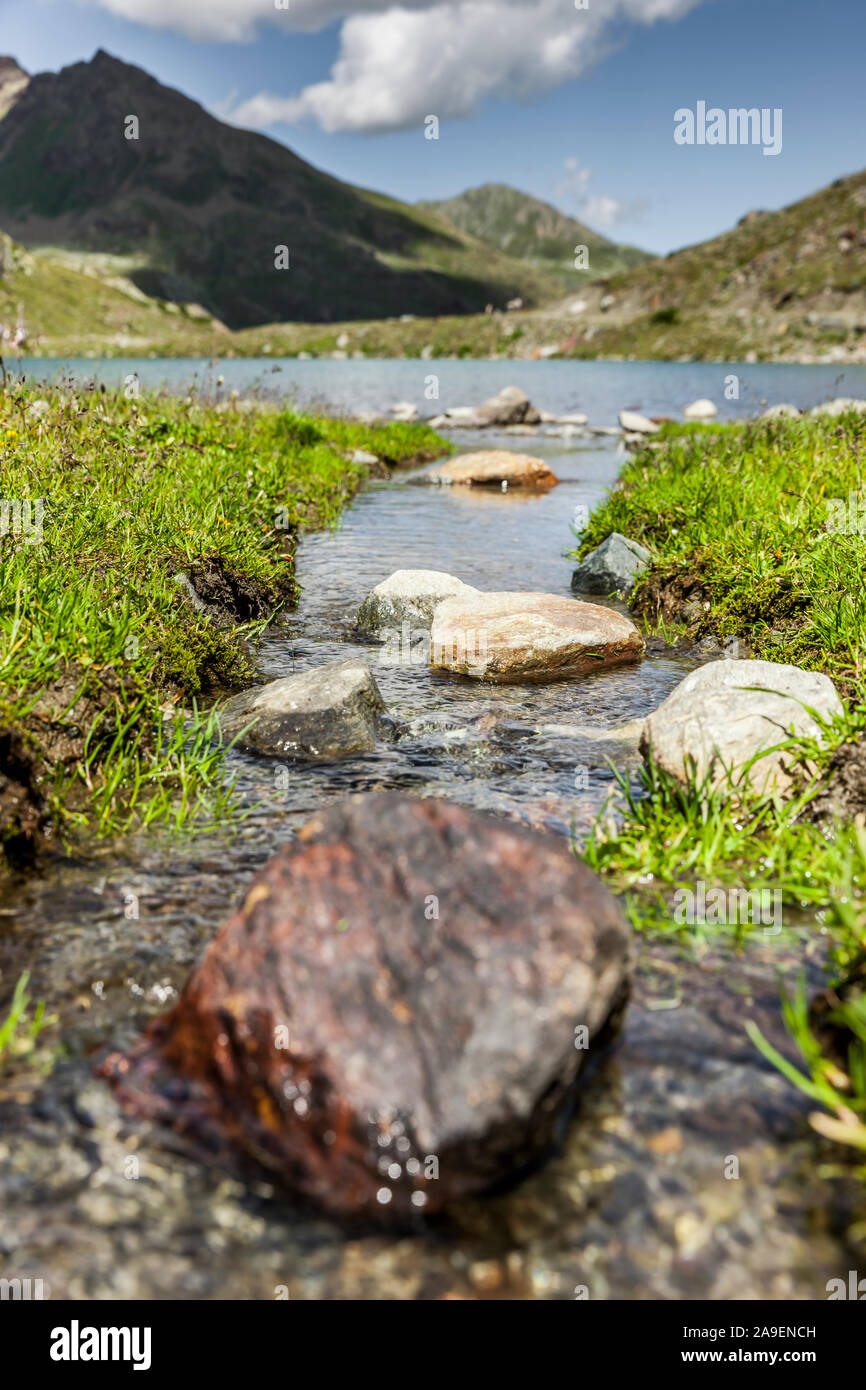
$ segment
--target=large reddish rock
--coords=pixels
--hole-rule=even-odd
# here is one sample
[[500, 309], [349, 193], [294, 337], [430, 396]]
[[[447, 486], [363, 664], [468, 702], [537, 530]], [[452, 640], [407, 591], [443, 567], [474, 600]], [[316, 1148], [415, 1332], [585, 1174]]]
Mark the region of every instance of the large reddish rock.
[[573, 1083], [592, 1041], [625, 998], [630, 936], [615, 899], [564, 841], [447, 803], [374, 792], [340, 802], [308, 822], [298, 841], [278, 854], [252, 883], [242, 908], [223, 926], [171, 1012], [156, 1021], [129, 1055], [112, 1055], [102, 1067], [130, 1110], [170, 1123], [219, 1160], [239, 1151], [286, 1188], [338, 1216], [428, 1213], [483, 1189], [545, 1153], [574, 1098]]

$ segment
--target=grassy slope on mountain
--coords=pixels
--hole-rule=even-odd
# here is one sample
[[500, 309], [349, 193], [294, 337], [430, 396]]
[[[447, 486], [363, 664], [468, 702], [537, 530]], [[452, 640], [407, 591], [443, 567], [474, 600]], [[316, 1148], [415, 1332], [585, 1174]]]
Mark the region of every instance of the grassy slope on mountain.
[[[715, 359], [754, 351], [759, 357], [796, 356], [801, 348], [816, 350], [856, 344], [866, 330], [866, 171], [861, 171], [779, 211], [748, 214], [731, 232], [586, 288], [587, 310], [580, 317], [582, 345], [592, 353], [632, 353], [640, 357], [668, 357], [684, 354]], [[599, 301], [604, 294], [613, 295], [614, 305], [602, 314]]]
[[[100, 52], [93, 60], [32, 78], [0, 123], [0, 226], [28, 247], [50, 246], [133, 257], [130, 276], [142, 290], [156, 297], [199, 302], [232, 327], [279, 320], [323, 321], [387, 315], [471, 312], [518, 294], [536, 304], [556, 291], [541, 273], [496, 253], [432, 215], [345, 184], [318, 171], [274, 140], [223, 124], [180, 93], [165, 87], [143, 71]], [[276, 248], [288, 247], [290, 268], [275, 269]], [[130, 112], [139, 120], [138, 138], [125, 138]]]
[[[161, 355], [258, 355], [266, 346], [272, 355], [348, 351], [370, 356], [466, 356], [527, 358], [554, 353], [569, 357], [736, 360], [752, 355], [759, 360], [866, 361], [866, 172], [860, 172], [778, 212], [754, 214], [720, 238], [580, 287], [578, 315], [569, 311], [577, 296], [544, 307], [512, 314], [445, 315], [323, 323], [267, 323], [231, 335], [118, 295], [101, 269], [100, 291], [91, 305], [93, 283], [57, 267], [56, 258], [40, 255], [30, 276], [7, 281], [6, 301], [22, 300], [33, 336], [44, 335], [40, 350], [47, 356], [79, 351], [150, 352]], [[0, 316], [3, 310], [3, 284], [0, 280]], [[449, 252], [439, 249], [445, 268]], [[124, 346], [124, 334], [136, 340]]]
[[[504, 316], [479, 316], [414, 324], [354, 326], [353, 334], [364, 337], [365, 350], [413, 356], [430, 344], [435, 354], [530, 357], [543, 353], [585, 358], [736, 360], [751, 354], [758, 360], [866, 361], [866, 175], [866, 170], [841, 180], [781, 211], [749, 214], [736, 228], [710, 241], [581, 286], [579, 296], [542, 309]], [[281, 339], [269, 328], [268, 337], [288, 350], [327, 351], [333, 342], [319, 330], [293, 330]], [[569, 310], [577, 300], [581, 307], [576, 315]], [[250, 334], [246, 342], [262, 341]]]
[[[562, 288], [573, 290], [586, 281], [643, 263], [651, 257], [634, 247], [618, 245], [546, 203], [506, 185], [488, 184], [447, 200], [421, 203], [420, 207], [445, 217], [458, 228], [503, 253], [532, 265], [554, 277]], [[575, 270], [575, 249], [585, 245], [590, 253], [588, 270]]]
[[[157, 342], [166, 355], [210, 355], [220, 343], [223, 351], [229, 335], [217, 332], [210, 320], [196, 321], [177, 308], [146, 297], [127, 279], [108, 267], [89, 264], [86, 258], [28, 253], [0, 232], [0, 324], [14, 326], [21, 315], [30, 333], [26, 353], [35, 351], [47, 356], [147, 354]], [[7, 347], [6, 366], [13, 364]]]

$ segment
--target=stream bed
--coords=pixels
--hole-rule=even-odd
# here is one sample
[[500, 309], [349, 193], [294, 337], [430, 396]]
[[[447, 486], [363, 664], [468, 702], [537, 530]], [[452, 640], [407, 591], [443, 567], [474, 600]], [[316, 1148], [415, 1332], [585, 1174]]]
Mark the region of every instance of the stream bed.
[[[370, 755], [335, 764], [286, 767], [233, 752], [228, 760], [247, 814], [231, 826], [175, 841], [154, 833], [53, 857], [7, 892], [0, 906], [0, 966], [4, 1000], [22, 969], [31, 970], [30, 993], [58, 1017], [64, 1052], [46, 1078], [21, 1062], [0, 1081], [0, 1276], [42, 1278], [54, 1298], [139, 1299], [703, 1298], [718, 1299], [824, 1298], [826, 1281], [857, 1266], [845, 1240], [850, 1192], [818, 1175], [819, 1145], [804, 1121], [809, 1105], [757, 1052], [742, 1027], [751, 1018], [776, 1045], [788, 1051], [779, 1008], [780, 979], [820, 981], [825, 946], [815, 925], [754, 936], [741, 951], [669, 937], [640, 942], [633, 991], [622, 1030], [582, 1078], [578, 1112], [558, 1152], [521, 1182], [400, 1234], [340, 1227], [290, 1203], [265, 1183], [247, 1183], [199, 1163], [175, 1137], [124, 1117], [91, 1066], [106, 1047], [122, 1047], [175, 999], [196, 959], [243, 896], [251, 876], [322, 804], [351, 792], [381, 788], [445, 797], [565, 836], [584, 836], [614, 785], [613, 771], [637, 768], [638, 752], [605, 733], [654, 709], [692, 666], [721, 652], [673, 649], [654, 638], [643, 663], [577, 682], [501, 687], [430, 673], [423, 665], [383, 665], [381, 649], [358, 642], [352, 618], [366, 591], [399, 567], [441, 568], [480, 588], [569, 592], [574, 508], [595, 506], [617, 475], [623, 456], [614, 439], [496, 438], [486, 433], [483, 446], [523, 449], [549, 461], [562, 483], [542, 497], [427, 487], [406, 473], [366, 487], [335, 530], [305, 537], [298, 555], [301, 605], [259, 645], [261, 673], [270, 679], [355, 654], [369, 660], [400, 734]], [[479, 448], [480, 439], [463, 433], [457, 443]]]

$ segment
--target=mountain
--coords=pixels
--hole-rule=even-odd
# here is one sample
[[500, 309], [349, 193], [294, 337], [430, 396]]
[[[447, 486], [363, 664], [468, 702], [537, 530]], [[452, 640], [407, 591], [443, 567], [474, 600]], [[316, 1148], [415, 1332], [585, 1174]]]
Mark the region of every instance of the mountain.
[[[734, 362], [748, 360], [822, 362], [841, 365], [866, 363], [866, 170], [850, 175], [779, 211], [749, 211], [732, 229], [708, 241], [583, 284], [557, 302], [514, 313], [360, 326], [350, 339], [370, 355], [512, 357], [524, 359], [556, 357]], [[298, 325], [242, 337], [247, 351], [267, 341], [274, 353], [306, 351], [326, 354], [335, 342]]]
[[[262, 135], [228, 126], [139, 69], [99, 51], [91, 61], [29, 78], [9, 59], [0, 72], [0, 92], [11, 92], [0, 126], [0, 228], [29, 249], [49, 247], [113, 257], [115, 266], [148, 296], [180, 303], [195, 302], [233, 329], [282, 319], [321, 322], [392, 316], [471, 313], [516, 297], [538, 304], [558, 291], [545, 273], [496, 251], [437, 215], [340, 182], [309, 165], [282, 145]], [[275, 267], [280, 247], [287, 248], [289, 267]]]
[[[456, 227], [507, 255], [527, 263], [557, 280], [562, 287], [573, 289], [589, 280], [654, 259], [647, 253], [630, 246], [616, 244], [544, 202], [506, 185], [486, 184], [445, 201], [419, 203], [422, 209], [445, 217]], [[587, 246], [589, 265], [586, 271], [575, 270], [575, 247]]]
[[779, 211], [751, 211], [723, 235], [582, 288], [579, 313], [571, 317], [571, 330], [596, 353], [623, 352], [641, 357], [684, 355], [721, 360], [753, 352], [761, 358], [790, 358], [824, 352], [827, 360], [844, 360], [849, 353], [862, 354], [866, 338], [866, 170], [850, 175]]
[[4, 116], [29, 83], [29, 76], [17, 63], [14, 59], [7, 57], [0, 57], [0, 120]]

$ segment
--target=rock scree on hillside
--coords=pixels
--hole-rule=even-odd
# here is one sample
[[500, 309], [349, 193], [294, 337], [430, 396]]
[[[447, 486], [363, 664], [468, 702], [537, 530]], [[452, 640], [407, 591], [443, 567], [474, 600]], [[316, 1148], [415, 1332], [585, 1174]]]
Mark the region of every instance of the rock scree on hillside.
[[385, 705], [369, 666], [361, 660], [355, 658], [331, 663], [247, 690], [227, 701], [217, 712], [222, 741], [236, 741], [240, 748], [262, 755], [315, 760], [329, 760], [371, 751], [376, 745], [376, 718], [385, 713]]
[[490, 450], [457, 456], [427, 475], [429, 480], [436, 483], [496, 487], [505, 484], [509, 487], [543, 490], [555, 486], [559, 480], [550, 467], [541, 459], [506, 450]]
[[760, 660], [721, 660], [709, 663], [691, 672], [646, 720], [640, 742], [641, 752], [677, 779], [685, 781], [692, 765], [699, 782], [708, 777], [713, 788], [726, 788], [730, 782], [748, 784], [759, 793], [784, 792], [790, 787], [793, 753], [776, 748], [792, 735], [821, 738], [821, 730], [810, 709], [827, 719], [842, 712], [842, 705], [829, 677], [793, 666]]
[[100, 1067], [128, 1111], [172, 1126], [211, 1159], [233, 1165], [241, 1155], [289, 1191], [337, 1216], [393, 1217], [434, 1211], [486, 1188], [545, 1155], [572, 1110], [575, 1079], [592, 1041], [626, 1000], [631, 936], [613, 895], [561, 840], [446, 802], [374, 793], [349, 798], [316, 815], [253, 881], [242, 907], [225, 923], [169, 1013], [156, 1020], [128, 1054], [112, 1054]]
[[631, 620], [613, 609], [577, 601], [566, 596], [534, 592], [492, 592], [468, 599], [447, 599], [437, 608], [431, 629], [430, 658], [433, 668], [499, 682], [542, 682], [584, 676], [643, 657], [645, 642]]

